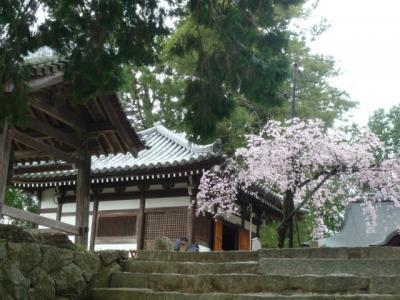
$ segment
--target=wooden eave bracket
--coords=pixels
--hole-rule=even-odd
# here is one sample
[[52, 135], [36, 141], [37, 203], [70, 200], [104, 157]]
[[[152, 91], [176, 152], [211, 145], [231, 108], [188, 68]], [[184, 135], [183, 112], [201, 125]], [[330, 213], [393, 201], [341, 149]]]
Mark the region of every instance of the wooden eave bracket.
[[27, 146], [36, 150], [45, 152], [57, 159], [60, 160], [76, 164], [80, 163], [76, 157], [57, 148], [48, 144], [38, 141], [33, 138], [27, 134], [24, 133], [14, 128], [10, 128], [10, 135], [11, 139]]

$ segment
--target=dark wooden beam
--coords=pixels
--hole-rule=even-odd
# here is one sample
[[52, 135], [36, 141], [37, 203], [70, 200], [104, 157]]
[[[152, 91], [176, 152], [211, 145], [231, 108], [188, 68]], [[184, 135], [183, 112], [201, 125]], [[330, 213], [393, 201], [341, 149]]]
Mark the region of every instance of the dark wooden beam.
[[[187, 189], [183, 188], [182, 189], [164, 190], [150, 190], [146, 192], [146, 198], [163, 198], [176, 197], [187, 196]], [[106, 201], [123, 200], [127, 200], [138, 199], [142, 196], [140, 191], [133, 191], [135, 192], [112, 193], [106, 193], [99, 195], [99, 201]], [[67, 203], [73, 203], [76, 201], [75, 196], [65, 196], [64, 200], [66, 204]], [[94, 195], [91, 195], [91, 201], [94, 201]]]
[[78, 138], [74, 134], [63, 132], [63, 131], [52, 126], [48, 123], [35, 119], [31, 117], [27, 117], [27, 127], [30, 128], [47, 136], [52, 137], [58, 140], [63, 143], [67, 144], [75, 148], [79, 148], [81, 143]]
[[29, 147], [48, 154], [56, 159], [65, 161], [67, 162], [76, 163], [77, 159], [73, 156], [55, 147], [42, 142], [36, 140], [30, 136], [14, 128], [10, 130], [10, 134], [12, 139], [17, 142], [24, 144]]
[[15, 153], [14, 151], [15, 160], [18, 161], [22, 161], [29, 160], [33, 157], [42, 158], [42, 160], [47, 160], [47, 159], [49, 156], [49, 154], [46, 154], [46, 153], [33, 150], [20, 150], [16, 149]]
[[71, 234], [78, 235], [80, 231], [78, 227], [51, 219], [29, 212], [4, 205], [3, 208], [3, 214], [12, 218], [29, 222], [47, 227], [65, 232]]
[[[129, 215], [136, 215], [139, 213], [139, 209], [121, 209], [119, 210], [100, 210], [98, 211], [98, 215], [116, 216]], [[183, 211], [184, 210], [186, 211], [187, 206], [179, 206], [177, 207], [166, 207], [150, 208], [146, 208], [144, 213], [151, 212], [149, 213], [156, 212], [175, 211], [179, 210]], [[57, 209], [58, 208], [46, 208], [40, 210], [40, 214], [52, 214], [56, 213]], [[75, 212], [63, 212], [62, 215], [66, 217], [75, 216]], [[90, 211], [90, 215], [94, 214]]]
[[137, 242], [137, 250], [143, 250], [144, 248], [144, 243], [145, 223], [145, 211], [146, 193], [147, 189], [148, 191], [148, 186], [143, 185], [139, 187], [140, 189], [140, 201], [139, 212], [137, 216], [136, 230]]
[[193, 178], [192, 176], [189, 176], [188, 194], [190, 198], [190, 200], [192, 204], [190, 208], [188, 209], [187, 214], [187, 233], [188, 243], [192, 245], [195, 241], [195, 223], [196, 213], [195, 215], [196, 209], [196, 199], [194, 183]]
[[56, 219], [57, 221], [61, 221], [62, 212], [62, 208], [63, 204], [62, 202], [59, 202], [57, 205]]
[[4, 121], [2, 125], [2, 129], [0, 137], [0, 216], [1, 216], [4, 203], [8, 173], [9, 167], [10, 156], [11, 148], [11, 141], [9, 133], [9, 126], [7, 121]]
[[[129, 151], [131, 152], [133, 156], [137, 157], [138, 152], [143, 148], [139, 139], [131, 128], [129, 124], [126, 120], [122, 120], [120, 113], [117, 110], [118, 103], [118, 99], [113, 98], [116, 96], [109, 97], [101, 96], [99, 98], [100, 103], [103, 105], [105, 112], [110, 120], [112, 125], [117, 131], [120, 137], [128, 147]], [[133, 132], [129, 132], [130, 129]]]
[[24, 166], [19, 166], [14, 168], [14, 174], [18, 175], [28, 173], [35, 173], [46, 172], [55, 171], [72, 170], [74, 166], [70, 163], [61, 163], [59, 164], [51, 164], [40, 166], [42, 165]]
[[78, 236], [76, 241], [86, 250], [88, 246], [88, 235], [89, 215], [90, 193], [90, 185], [91, 161], [90, 156], [88, 150], [87, 143], [80, 153], [80, 157], [78, 167], [77, 181], [76, 188], [76, 225], [80, 228], [81, 232], [80, 236]]
[[34, 98], [30, 98], [27, 104], [37, 109], [54, 118], [67, 125], [80, 131], [86, 132], [88, 127], [85, 121], [77, 116], [76, 112], [71, 109], [66, 105], [61, 105], [53, 106], [47, 103], [42, 100]]
[[97, 133], [111, 132], [115, 132], [116, 129], [115, 128], [110, 122], [95, 122], [97, 123], [92, 123], [88, 125], [88, 132], [94, 133], [99, 132]]
[[89, 249], [90, 251], [94, 251], [95, 247], [97, 230], [98, 218], [98, 212], [99, 202], [98, 195], [94, 195], [93, 212], [92, 217], [91, 234], [90, 241], [90, 245]]

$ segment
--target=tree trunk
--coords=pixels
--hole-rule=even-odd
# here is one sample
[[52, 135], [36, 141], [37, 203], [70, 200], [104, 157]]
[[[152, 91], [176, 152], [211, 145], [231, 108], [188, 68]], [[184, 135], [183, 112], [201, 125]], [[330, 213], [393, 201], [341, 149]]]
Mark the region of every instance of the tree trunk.
[[[293, 218], [291, 218], [285, 222], [278, 230], [278, 246], [279, 248], [283, 248], [285, 243], [285, 238], [288, 231], [289, 244], [289, 248], [293, 248]], [[283, 206], [283, 219], [285, 220], [290, 214], [294, 209], [294, 193], [289, 190], [285, 192], [285, 194]]]

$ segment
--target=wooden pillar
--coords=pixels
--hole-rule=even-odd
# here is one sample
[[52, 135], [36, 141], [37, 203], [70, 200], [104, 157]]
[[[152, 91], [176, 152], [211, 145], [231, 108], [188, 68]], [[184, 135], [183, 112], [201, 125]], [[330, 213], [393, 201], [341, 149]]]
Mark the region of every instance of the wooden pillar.
[[139, 212], [137, 216], [136, 233], [137, 231], [137, 250], [143, 250], [144, 248], [144, 243], [145, 223], [145, 212], [146, 192], [147, 188], [143, 185], [142, 184], [139, 188], [141, 192], [140, 197], [140, 203]]
[[64, 203], [67, 190], [65, 189], [61, 189], [58, 193], [57, 191], [58, 197], [57, 210], [56, 219], [57, 221], [61, 221], [62, 215], [62, 211], [63, 203]]
[[76, 224], [80, 229], [81, 235], [76, 237], [76, 242], [80, 244], [86, 250], [88, 246], [88, 231], [89, 215], [90, 193], [90, 183], [91, 163], [90, 156], [88, 152], [88, 145], [86, 144], [80, 153], [78, 169], [76, 187]]
[[38, 200], [38, 212], [39, 216], [41, 214], [42, 200], [42, 196], [43, 190], [37, 190], [36, 192], [36, 196]]
[[94, 197], [93, 208], [92, 221], [91, 230], [90, 245], [89, 250], [94, 252], [95, 244], [97, 229], [97, 220], [98, 214], [99, 200], [99, 196], [101, 192], [101, 190], [94, 190]]
[[214, 224], [214, 246], [213, 251], [222, 251], [223, 233], [223, 221], [219, 219], [215, 219]]
[[196, 200], [195, 189], [193, 181], [193, 177], [191, 174], [189, 177], [188, 194], [190, 198], [191, 205], [187, 213], [187, 237], [189, 245], [195, 243], [195, 228], [196, 214], [195, 214], [197, 206]]
[[11, 146], [11, 141], [9, 133], [9, 125], [7, 121], [2, 122], [2, 129], [0, 137], [0, 217], [2, 214], [2, 210], [4, 202], [6, 190], [7, 181], [9, 166]]
[[57, 221], [61, 221], [62, 213], [62, 208], [63, 204], [60, 200], [58, 204], [57, 203], [57, 208], [56, 219]]

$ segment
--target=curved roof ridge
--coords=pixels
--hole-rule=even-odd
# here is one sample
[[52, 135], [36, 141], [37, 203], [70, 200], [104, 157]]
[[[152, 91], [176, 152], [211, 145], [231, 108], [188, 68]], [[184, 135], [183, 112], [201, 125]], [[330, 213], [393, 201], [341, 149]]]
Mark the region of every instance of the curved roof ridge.
[[138, 133], [140, 136], [150, 134], [150, 133], [157, 132], [176, 143], [185, 148], [196, 153], [206, 153], [221, 154], [223, 153], [222, 144], [220, 139], [218, 139], [214, 142], [210, 144], [204, 145], [199, 145], [188, 140], [181, 135], [170, 130], [164, 126], [159, 124], [139, 132]]

